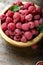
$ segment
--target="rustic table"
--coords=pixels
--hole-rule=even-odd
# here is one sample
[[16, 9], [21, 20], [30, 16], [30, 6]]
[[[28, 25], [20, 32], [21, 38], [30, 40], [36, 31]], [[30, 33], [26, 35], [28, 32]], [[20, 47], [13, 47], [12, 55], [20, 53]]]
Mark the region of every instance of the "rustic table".
[[[43, 54], [41, 54], [41, 47], [42, 49], [43, 45], [41, 46], [42, 45], [38, 45], [40, 46], [40, 50], [39, 48], [36, 50], [32, 50], [32, 49], [28, 47], [29, 48], [18, 48], [11, 45], [5, 42], [4, 39], [1, 38], [1, 35], [0, 38], [0, 65], [35, 65], [36, 63], [37, 62], [41, 60], [43, 60]], [[38, 44], [41, 43], [39, 44], [43, 44], [43, 43], [42, 39]]]

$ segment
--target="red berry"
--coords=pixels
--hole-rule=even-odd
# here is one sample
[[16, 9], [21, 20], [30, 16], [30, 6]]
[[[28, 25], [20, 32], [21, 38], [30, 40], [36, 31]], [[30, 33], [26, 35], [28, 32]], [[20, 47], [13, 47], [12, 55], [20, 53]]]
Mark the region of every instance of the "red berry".
[[6, 30], [5, 33], [7, 36], [10, 36], [9, 30]]
[[33, 29], [35, 27], [34, 22], [28, 22], [28, 25], [30, 29]]
[[6, 16], [11, 17], [12, 18], [14, 14], [14, 12], [9, 10], [8, 11], [6, 14]]
[[17, 22], [16, 18], [15, 20], [14, 18], [13, 23], [16, 24]]
[[3, 31], [7, 30], [7, 26], [6, 23], [3, 23], [2, 26], [1, 26]]
[[22, 36], [21, 41], [22, 42], [26, 42], [27, 40], [25, 36]]
[[22, 25], [19, 21], [16, 25], [16, 28], [21, 29], [22, 27]]
[[34, 23], [35, 23], [35, 27], [38, 27], [40, 24], [39, 20], [35, 20]]
[[25, 5], [24, 3], [24, 9], [27, 9], [29, 7], [29, 3], [28, 1]]
[[14, 36], [14, 40], [16, 41], [20, 41], [20, 36]]
[[29, 31], [25, 32], [24, 34], [27, 39], [27, 40], [31, 40], [32, 38], [32, 33]]
[[11, 35], [10, 38], [13, 39], [14, 39], [14, 36]]
[[33, 35], [36, 35], [34, 36], [38, 35], [38, 31], [34, 29], [31, 30], [31, 31]]
[[6, 24], [10, 24], [9, 23], [13, 22], [12, 18], [8, 17], [6, 19]]
[[31, 12], [35, 11], [36, 7], [35, 9], [35, 6], [30, 6], [28, 9], [29, 12]]
[[29, 13], [28, 10], [24, 9], [26, 10], [20, 10], [19, 12], [24, 16], [25, 16]]
[[21, 7], [21, 10], [25, 9], [24, 8], [23, 4]]
[[20, 5], [21, 7], [22, 3], [21, 1], [17, 1], [17, 5]]
[[29, 6], [34, 6], [34, 3], [32, 2], [28, 2]]
[[27, 14], [29, 15], [25, 16], [25, 18], [27, 21], [31, 21], [33, 17], [32, 14]]
[[26, 9], [30, 6], [34, 6], [34, 3], [32, 2], [26, 2], [28, 3], [24, 4], [24, 9]]
[[36, 12], [38, 13], [42, 13], [42, 9], [38, 6], [37, 8], [36, 6]]
[[14, 34], [17, 35], [21, 35], [21, 31], [19, 29], [15, 29]]
[[38, 20], [36, 19], [40, 19], [40, 15], [36, 15], [35, 14], [34, 19]]
[[23, 23], [25, 24], [22, 24], [22, 29], [25, 31], [29, 30], [28, 24], [27, 23]]
[[40, 24], [43, 24], [43, 18], [40, 18], [39, 22], [40, 20]]
[[32, 46], [32, 49], [37, 49], [38, 45], [37, 46], [36, 44]]
[[13, 31], [15, 28], [15, 24], [13, 23], [9, 23], [8, 26], [8, 30], [9, 30]]
[[3, 21], [5, 21], [6, 17], [6, 15], [4, 14], [0, 16], [0, 19]]
[[21, 13], [20, 17], [21, 15], [21, 22], [24, 22], [25, 18]]
[[14, 16], [13, 14], [13, 19], [17, 21], [21, 20], [20, 19], [20, 14], [17, 12], [15, 12]]

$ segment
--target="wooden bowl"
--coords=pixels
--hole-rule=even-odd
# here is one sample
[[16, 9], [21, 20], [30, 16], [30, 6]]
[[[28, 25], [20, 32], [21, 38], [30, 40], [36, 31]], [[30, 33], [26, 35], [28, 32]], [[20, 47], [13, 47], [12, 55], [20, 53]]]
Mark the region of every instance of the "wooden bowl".
[[[40, 41], [43, 36], [43, 33], [40, 33], [37, 37], [32, 40], [25, 43], [22, 42], [18, 42], [13, 40], [6, 35], [1, 28], [1, 19], [0, 22], [0, 33], [3, 39], [4, 37], [5, 41], [9, 42], [8, 43], [18, 47], [26, 47], [31, 46], [35, 44], [39, 41]], [[1, 15], [6, 12], [9, 8], [10, 7], [12, 6], [10, 5], [11, 6], [7, 6], [0, 14]], [[25, 1], [24, 3], [26, 3]]]

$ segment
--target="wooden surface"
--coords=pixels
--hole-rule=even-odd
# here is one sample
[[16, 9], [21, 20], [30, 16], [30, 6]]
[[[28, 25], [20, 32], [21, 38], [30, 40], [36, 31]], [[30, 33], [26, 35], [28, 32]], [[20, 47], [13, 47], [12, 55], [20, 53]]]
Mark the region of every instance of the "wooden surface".
[[[37, 54], [37, 53], [39, 53], [39, 51], [35, 51], [35, 53], [33, 53], [33, 51], [30, 50], [29, 52], [29, 48], [17, 48], [17, 47], [14, 47], [11, 45], [5, 42], [0, 36], [0, 65], [35, 65], [37, 61], [39, 61], [39, 60], [43, 60], [43, 55]], [[36, 52], [38, 52], [36, 53]], [[37, 55], [36, 54], [37, 54]]]

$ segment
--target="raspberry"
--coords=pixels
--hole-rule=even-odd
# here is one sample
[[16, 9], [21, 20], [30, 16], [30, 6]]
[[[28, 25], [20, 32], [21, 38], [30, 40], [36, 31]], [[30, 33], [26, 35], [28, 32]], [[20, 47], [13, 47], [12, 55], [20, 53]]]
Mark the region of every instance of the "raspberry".
[[25, 18], [21, 13], [20, 17], [21, 15], [21, 22], [24, 22]]
[[40, 19], [40, 15], [36, 15], [35, 14], [34, 19], [38, 20], [36, 19]]
[[22, 35], [24, 35], [24, 31], [21, 31]]
[[22, 27], [22, 25], [19, 21], [16, 25], [16, 28], [21, 29]]
[[10, 36], [9, 30], [6, 30], [5, 33], [7, 36]]
[[28, 3], [24, 4], [24, 9], [27, 9], [29, 7], [29, 3], [27, 2]]
[[29, 31], [25, 32], [24, 34], [27, 39], [27, 40], [31, 40], [32, 38], [32, 33]]
[[35, 9], [35, 6], [30, 6], [28, 9], [29, 12], [31, 12], [35, 11], [36, 7]]
[[7, 26], [6, 23], [3, 23], [1, 27], [3, 31], [7, 30]]
[[27, 40], [24, 35], [23, 37], [22, 35], [21, 42], [26, 42]]
[[34, 6], [34, 3], [32, 2], [26, 2], [28, 3], [24, 4], [24, 9], [26, 9], [30, 6]]
[[8, 30], [9, 30], [13, 31], [15, 28], [15, 24], [13, 23], [9, 23], [8, 26]]
[[14, 36], [14, 40], [16, 41], [20, 41], [20, 36]]
[[32, 49], [35, 49], [33, 50], [37, 49], [38, 45], [36, 44], [32, 46]]
[[21, 3], [23, 2], [19, 1], [18, 0], [17, 5], [21, 5], [20, 6], [23, 4]]
[[25, 31], [29, 30], [28, 24], [27, 23], [23, 23], [25, 24], [22, 24], [22, 29]]
[[31, 31], [34, 36], [38, 35], [38, 31], [34, 29], [31, 30]]
[[42, 14], [42, 10], [39, 6], [37, 7], [36, 8], [36, 12], [40, 14], [41, 12]]
[[32, 14], [27, 14], [29, 15], [25, 16], [25, 18], [27, 21], [31, 21], [33, 17]]
[[6, 16], [11, 17], [12, 18], [14, 14], [14, 12], [9, 10], [8, 11], [6, 14]]
[[33, 29], [35, 27], [34, 22], [28, 22], [28, 27], [29, 25], [30, 29]]
[[13, 19], [17, 21], [21, 20], [20, 19], [20, 14], [17, 12], [15, 12], [14, 16], [13, 14]]
[[17, 22], [16, 18], [15, 20], [14, 18], [13, 23], [16, 24]]
[[40, 20], [40, 24], [43, 24], [43, 18], [40, 18], [39, 22]]
[[6, 24], [10, 24], [9, 23], [13, 22], [12, 18], [8, 17], [6, 19]]
[[6, 15], [4, 14], [0, 16], [0, 19], [3, 21], [5, 21], [6, 17]]
[[39, 20], [35, 20], [34, 23], [35, 23], [35, 27], [38, 27], [40, 24]]
[[10, 38], [13, 39], [15, 38], [11, 35]]
[[21, 31], [19, 29], [15, 29], [14, 34], [17, 35], [21, 35]]
[[28, 2], [29, 6], [34, 6], [34, 3], [32, 2]]
[[20, 10], [19, 12], [23, 15], [25, 16], [29, 13], [28, 10], [24, 9], [26, 10]]

